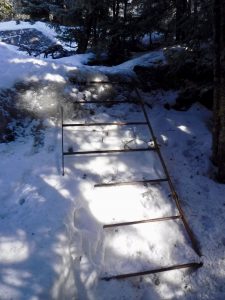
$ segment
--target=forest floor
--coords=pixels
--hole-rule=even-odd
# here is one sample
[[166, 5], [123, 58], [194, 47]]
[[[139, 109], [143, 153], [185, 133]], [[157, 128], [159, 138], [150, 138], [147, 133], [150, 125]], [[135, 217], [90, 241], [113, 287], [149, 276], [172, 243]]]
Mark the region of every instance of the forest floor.
[[[60, 107], [64, 108], [65, 122], [88, 122], [143, 121], [143, 116], [137, 104], [103, 105], [87, 104], [78, 106], [74, 101], [96, 99], [107, 100], [111, 98], [119, 100], [136, 99], [132, 89], [113, 88], [108, 85], [101, 85], [95, 88], [78, 88], [68, 79], [74, 77], [80, 80], [107, 80], [107, 76], [115, 78], [123, 76], [127, 79], [134, 77], [133, 66], [138, 65], [148, 65], [164, 61], [163, 50], [148, 53], [115, 67], [84, 66], [92, 54], [78, 55], [55, 60], [31, 57], [18, 51], [17, 47], [0, 42], [0, 86], [1, 112], [7, 121], [9, 130], [5, 131], [1, 124], [0, 165], [0, 300], [68, 300], [105, 299], [109, 300], [196, 299], [224, 299], [225, 289], [225, 237], [224, 232], [225, 186], [214, 181], [214, 169], [210, 161], [212, 113], [200, 104], [195, 104], [187, 111], [180, 112], [163, 108], [165, 103], [174, 103], [177, 91], [166, 91], [158, 90], [151, 93], [141, 92], [161, 150], [180, 198], [189, 223], [201, 246], [203, 256], [199, 259], [192, 249], [184, 230], [179, 221], [137, 225], [103, 230], [103, 224], [152, 218], [176, 214], [176, 209], [166, 184], [151, 186], [126, 186], [106, 188], [93, 188], [96, 183], [147, 179], [163, 177], [163, 172], [155, 153], [128, 153], [103, 156], [84, 156], [65, 158], [65, 176], [61, 176], [61, 122]], [[144, 126], [103, 126], [92, 128], [65, 128], [64, 151], [84, 151], [106, 149], [117, 149], [146, 147], [152, 141]], [[101, 276], [140, 271], [191, 261], [202, 261], [205, 265], [196, 271], [180, 270], [118, 281], [114, 280], [107, 282], [100, 280]], [[18, 28], [34, 28], [55, 42], [54, 32], [40, 22], [32, 25], [21, 23]], [[17, 25], [11, 23], [0, 23], [0, 30], [15, 30]]]

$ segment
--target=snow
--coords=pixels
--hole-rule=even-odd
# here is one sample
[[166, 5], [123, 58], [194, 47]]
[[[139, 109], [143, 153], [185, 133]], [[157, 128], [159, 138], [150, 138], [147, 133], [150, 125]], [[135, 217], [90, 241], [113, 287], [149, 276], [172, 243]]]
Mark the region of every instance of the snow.
[[[133, 300], [166, 299], [224, 299], [225, 258], [224, 253], [225, 242], [224, 233], [225, 186], [213, 181], [213, 167], [210, 162], [211, 148], [211, 112], [196, 103], [187, 113], [164, 109], [165, 102], [173, 102], [176, 96], [174, 91], [142, 94], [143, 99], [154, 108], [146, 107], [161, 149], [189, 222], [201, 245], [203, 255], [200, 259], [194, 252], [179, 220], [103, 229], [103, 225], [178, 214], [166, 182], [160, 185], [127, 186], [95, 188], [96, 183], [162, 178], [163, 171], [156, 154], [151, 152], [65, 157], [65, 176], [61, 176], [61, 147], [60, 106], [64, 107], [64, 122], [106, 122], [144, 120], [140, 109], [136, 104], [105, 106], [85, 104], [75, 110], [74, 99], [108, 98], [114, 90], [106, 85], [83, 92], [67, 81], [71, 73], [80, 78], [105, 78], [103, 73], [132, 75], [132, 67], [137, 64], [153, 64], [164, 60], [162, 51], [152, 52], [115, 67], [90, 67], [82, 65], [87, 56], [71, 57], [55, 61], [32, 58], [16, 52], [14, 47], [0, 43], [0, 68], [5, 71], [0, 74], [0, 88], [15, 88], [14, 84], [24, 80], [27, 84], [27, 90], [18, 91], [18, 108], [36, 116], [25, 130], [27, 134], [21, 135], [13, 142], [0, 144], [0, 187], [1, 191], [0, 230], [0, 300], [85, 299]], [[81, 151], [101, 149], [116, 149], [145, 147], [152, 144], [151, 137], [144, 126], [113, 126], [64, 128], [64, 151], [75, 150]], [[139, 271], [193, 261], [203, 261], [204, 266], [197, 271], [174, 271], [119, 281], [114, 280], [106, 282], [99, 279], [103, 276]], [[132, 93], [119, 89], [113, 95], [120, 100], [133, 97]], [[0, 30], [6, 27], [6, 23], [1, 23]], [[18, 26], [11, 22], [8, 26]]]
[[[80, 54], [72, 55], [68, 57], [64, 57], [57, 60], [59, 62], [63, 64], [74, 66], [81, 66], [87, 64], [90, 59], [93, 58], [93, 53], [88, 53], [84, 54]], [[50, 57], [49, 60], [52, 60]]]
[[[17, 47], [11, 46], [7, 46], [3, 43], [0, 43], [0, 54], [1, 58], [0, 63], [1, 70], [5, 70], [1, 75], [0, 87], [5, 88], [9, 87], [16, 83], [16, 81], [20, 80], [22, 81], [28, 79], [32, 77], [37, 80], [46, 75], [43, 74], [48, 73], [55, 74], [56, 72], [54, 63], [49, 63], [39, 59], [35, 58], [31, 58], [24, 55], [20, 53], [15, 54], [15, 48]], [[46, 73], [43, 73], [44, 69]]]
[[[66, 58], [62, 58], [57, 64], [55, 60], [49, 59], [45, 60], [28, 56], [20, 52], [18, 52], [17, 47], [13, 46], [0, 42], [0, 64], [1, 70], [5, 70], [1, 75], [0, 88], [6, 88], [11, 86], [17, 82], [15, 81], [33, 79], [35, 82], [41, 79], [45, 79], [47, 81], [64, 81], [64, 78], [69, 71], [76, 71], [78, 66], [81, 66], [89, 60], [92, 54], [76, 55], [72, 57]], [[72, 64], [68, 63], [73, 60]]]
[[161, 40], [163, 36], [163, 34], [159, 32], [153, 32], [150, 37], [150, 34], [145, 34], [141, 40], [141, 42], [144, 46], [148, 46], [150, 45], [150, 41], [154, 42], [153, 43]]
[[56, 33], [54, 29], [49, 26], [45, 23], [40, 21], [33, 23], [22, 21], [21, 20], [18, 24], [16, 21], [7, 21], [5, 22], [0, 22], [0, 31], [16, 30], [29, 29], [35, 29], [41, 32], [49, 38], [55, 43], [59, 43], [59, 42], [56, 37], [57, 34]]

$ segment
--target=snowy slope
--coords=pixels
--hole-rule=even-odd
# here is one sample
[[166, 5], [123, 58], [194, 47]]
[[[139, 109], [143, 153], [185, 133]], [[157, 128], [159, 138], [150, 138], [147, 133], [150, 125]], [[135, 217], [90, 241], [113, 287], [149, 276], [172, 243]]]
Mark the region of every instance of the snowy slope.
[[[158, 299], [224, 299], [225, 260], [224, 255], [225, 242], [223, 237], [224, 219], [224, 197], [225, 187], [213, 181], [213, 168], [210, 163], [211, 127], [211, 113], [199, 105], [195, 105], [187, 112], [168, 111], [163, 108], [163, 104], [168, 101], [174, 101], [175, 92], [142, 94], [144, 100], [153, 106], [148, 112], [161, 148], [189, 221], [202, 247], [204, 267], [195, 272], [177, 271], [120, 281], [101, 282], [100, 277], [109, 274], [113, 275], [123, 272], [134, 272], [162, 266], [199, 260], [192, 249], [183, 229], [179, 222], [169, 221], [165, 223], [146, 224], [103, 230], [102, 226], [106, 224], [172, 215], [177, 213], [166, 184], [153, 186], [129, 186], [105, 188], [93, 188], [96, 183], [148, 178], [160, 178], [164, 174], [157, 158], [153, 153], [139, 154], [134, 153], [104, 156], [92, 156], [66, 157], [65, 162], [65, 177], [61, 176], [61, 133], [59, 107], [64, 106], [64, 117], [66, 122], [106, 122], [136, 120], [142, 120], [140, 108], [135, 105], [117, 105], [110, 107], [89, 104], [74, 111], [73, 99], [95, 97], [107, 97], [113, 92], [105, 85], [95, 90], [81, 91], [68, 82], [68, 74], [72, 72], [83, 79], [86, 75], [101, 78], [100, 71], [125, 73], [131, 75], [133, 66], [138, 63], [142, 64], [151, 63], [163, 59], [161, 50], [113, 68], [83, 67], [81, 59], [77, 62], [43, 60], [30, 58], [15, 52], [15, 49], [0, 43], [0, 68], [6, 72], [0, 74], [0, 88], [9, 88], [19, 81], [36, 81], [37, 86], [28, 85], [25, 91], [19, 90], [18, 107], [25, 107], [28, 114], [35, 113], [35, 120], [25, 129], [26, 135], [19, 135], [16, 141], [0, 145], [1, 160], [0, 167], [1, 208], [0, 213], [0, 299], [4, 300], [95, 299], [141, 300]], [[65, 130], [65, 151], [73, 150], [116, 149], [145, 147], [152, 139], [143, 126], [137, 128], [112, 126], [96, 128], [82, 128], [76, 131], [72, 127]], [[119, 92], [119, 99], [131, 97], [130, 92]]]
[[51, 59], [45, 60], [28, 56], [21, 53], [17, 51], [17, 47], [5, 44], [0, 42], [0, 68], [5, 72], [1, 74], [0, 83], [0, 88], [5, 88], [10, 87], [18, 81], [31, 80], [36, 81], [40, 80], [44, 80], [54, 82], [65, 82], [65, 78], [69, 71], [76, 71], [78, 66], [80, 67], [89, 60], [91, 54], [77, 55], [73, 58], [73, 66], [61, 63]]

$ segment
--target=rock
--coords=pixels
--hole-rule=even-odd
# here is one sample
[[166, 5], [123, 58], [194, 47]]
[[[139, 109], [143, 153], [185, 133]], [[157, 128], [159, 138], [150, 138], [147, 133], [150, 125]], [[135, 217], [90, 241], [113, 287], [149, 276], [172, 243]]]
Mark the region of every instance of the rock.
[[176, 100], [176, 104], [170, 107], [176, 110], [180, 110], [183, 111], [187, 110], [191, 107], [193, 103], [198, 102], [205, 106], [209, 109], [213, 109], [213, 88], [212, 86], [208, 86], [206, 87], [205, 85], [201, 86], [191, 84], [185, 88], [181, 89]]
[[38, 55], [43, 54], [44, 54], [44, 58], [47, 58], [49, 54], [50, 55], [51, 55], [53, 59], [61, 58], [64, 57], [69, 56], [69, 51], [65, 50], [62, 45], [56, 44], [54, 45], [52, 45], [48, 47], [44, 50], [39, 53]]
[[199, 92], [196, 87], [192, 87], [194, 86], [183, 89], [179, 92], [179, 93], [175, 104], [170, 107], [172, 108], [179, 111], [185, 111], [189, 109], [192, 105], [192, 104], [196, 102], [199, 97]]
[[211, 85], [212, 86], [207, 86], [202, 88], [200, 91], [199, 99], [198, 100], [201, 104], [205, 106], [209, 109], [213, 109], [213, 86]]
[[135, 72], [139, 79], [143, 84], [144, 89], [147, 90], [153, 90], [163, 88], [161, 89], [167, 90], [171, 88], [175, 88], [175, 81], [168, 79], [168, 74], [170, 67], [169, 65], [157, 65], [148, 67], [140, 66], [135, 66], [133, 70]]
[[165, 89], [163, 90], [173, 89], [180, 90], [178, 96], [174, 105], [165, 104], [164, 107], [168, 109], [172, 108], [176, 110], [184, 111], [189, 109], [194, 102], [199, 102], [211, 110], [213, 106], [213, 60], [210, 56], [210, 47], [198, 50], [199, 51], [192, 51], [184, 47], [172, 47], [164, 52], [168, 64], [157, 64], [147, 67], [137, 65], [133, 69], [139, 79], [143, 84], [143, 91], [151, 91], [155, 89]]
[[169, 103], [165, 103], [164, 106], [165, 109], [170, 110], [171, 108], [170, 104]]

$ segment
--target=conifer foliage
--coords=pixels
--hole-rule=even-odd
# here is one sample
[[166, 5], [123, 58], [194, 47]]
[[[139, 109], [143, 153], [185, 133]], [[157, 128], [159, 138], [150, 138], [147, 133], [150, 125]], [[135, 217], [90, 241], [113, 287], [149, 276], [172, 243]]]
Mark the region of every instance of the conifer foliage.
[[67, 38], [76, 39], [78, 43], [78, 52], [83, 53], [90, 47], [97, 49], [100, 47], [108, 50], [108, 54], [112, 56], [120, 55], [122, 56], [133, 50], [138, 46], [138, 42], [144, 34], [149, 34], [151, 43], [151, 34], [155, 31], [159, 31], [164, 35], [165, 39], [171, 38], [181, 42], [186, 42], [203, 40], [207, 40], [212, 32], [212, 13], [211, 0], [206, 0], [202, 1], [196, 0], [104, 0], [100, 1], [96, 0], [50, 0], [46, 1], [40, 0], [14, 0], [13, 4], [17, 13], [28, 15], [32, 19], [44, 19], [56, 24], [75, 26], [73, 30], [69, 29], [67, 33], [63, 32]]
[[0, 20], [7, 20], [7, 19], [12, 17], [13, 13], [12, 7], [12, 3], [10, 1], [6, 0], [0, 0]]

